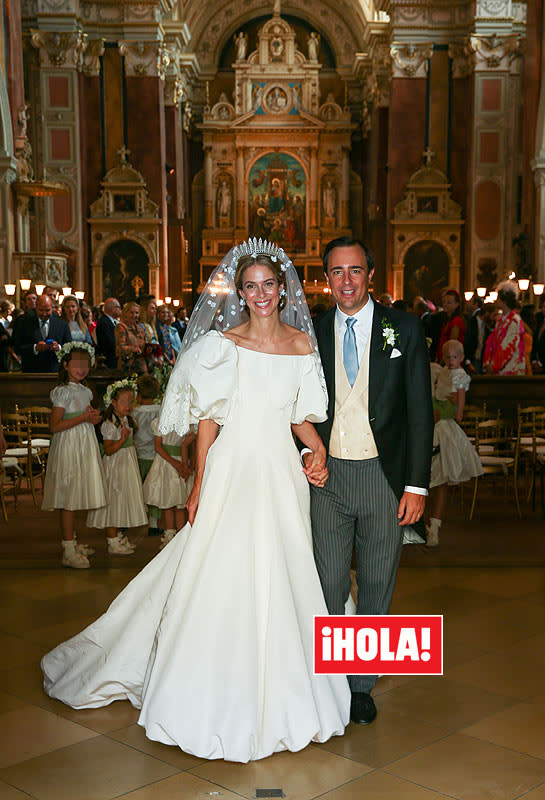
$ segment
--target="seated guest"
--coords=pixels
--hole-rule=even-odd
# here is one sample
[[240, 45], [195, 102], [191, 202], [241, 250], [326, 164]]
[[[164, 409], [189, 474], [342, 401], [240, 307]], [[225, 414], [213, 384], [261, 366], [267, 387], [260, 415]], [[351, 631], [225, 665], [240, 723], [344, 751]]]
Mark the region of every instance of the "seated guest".
[[500, 375], [525, 375], [525, 330], [521, 319], [516, 310], [519, 293], [518, 285], [511, 281], [504, 281], [498, 285], [498, 296], [497, 305], [502, 314], [496, 323], [486, 343], [483, 361], [484, 372]]
[[48, 295], [43, 294], [37, 299], [36, 316], [25, 315], [20, 325], [17, 347], [22, 359], [22, 368], [24, 372], [58, 372], [57, 351], [66, 343], [71, 341], [70, 331], [66, 322], [52, 313], [52, 301]]
[[119, 318], [121, 313], [121, 307], [117, 298], [111, 297], [104, 302], [103, 313], [96, 325], [96, 336], [99, 355], [103, 356], [105, 361], [106, 366], [110, 369], [117, 369], [117, 364], [116, 344], [115, 335], [115, 329], [119, 322]]
[[443, 292], [442, 301], [445, 316], [437, 348], [436, 359], [439, 364], [442, 360], [442, 350], [445, 342], [453, 339], [457, 340], [464, 344], [466, 325], [461, 315], [460, 293], [454, 288], [449, 288]]
[[467, 329], [464, 340], [464, 347], [465, 365], [469, 372], [476, 373], [482, 373], [482, 362], [485, 346], [490, 330], [486, 324], [482, 310], [483, 306], [483, 301], [475, 292], [470, 300], [467, 304], [467, 310], [469, 314]]
[[143, 353], [146, 342], [144, 325], [139, 322], [140, 306], [134, 301], [130, 301], [124, 304], [120, 321], [115, 330], [116, 353], [118, 361], [118, 368], [123, 370], [127, 374], [147, 372], [147, 365]]
[[78, 300], [75, 296], [69, 295], [64, 297], [61, 310], [61, 317], [68, 325], [71, 333], [72, 341], [85, 342], [89, 344], [93, 344], [91, 337], [86, 324], [83, 319], [80, 309]]
[[392, 296], [388, 293], [384, 293], [379, 296], [378, 301], [381, 305], [392, 308], [393, 304], [393, 300]]

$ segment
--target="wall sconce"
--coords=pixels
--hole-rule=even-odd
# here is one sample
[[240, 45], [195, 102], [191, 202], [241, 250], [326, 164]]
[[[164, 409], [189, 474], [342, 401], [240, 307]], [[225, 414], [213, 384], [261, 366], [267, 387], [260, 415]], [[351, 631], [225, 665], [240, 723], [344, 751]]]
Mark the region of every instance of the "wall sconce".
[[35, 286], [37, 295], [40, 296], [41, 296], [45, 288], [45, 285], [40, 284], [36, 284]]
[[180, 300], [178, 299], [174, 299], [173, 302], [174, 307], [179, 307], [180, 303]]
[[536, 283], [532, 285], [534, 295], [538, 296], [543, 295], [545, 284], [540, 283]]
[[31, 285], [31, 279], [22, 278], [18, 280], [20, 284], [21, 290], [25, 292], [29, 290]]
[[472, 290], [467, 290], [469, 291], [464, 291], [464, 295], [466, 302], [469, 302], [472, 298], [474, 294], [474, 291]]
[[480, 298], [484, 298], [486, 295], [487, 291], [486, 287], [477, 287], [476, 292], [477, 290], [477, 294]]
[[72, 294], [72, 287], [62, 287], [62, 292], [65, 297]]
[[497, 301], [498, 293], [497, 291], [491, 291], [489, 294], [489, 296], [491, 300], [491, 302], [495, 302]]
[[170, 305], [172, 300], [173, 299], [169, 296], [166, 296], [164, 300], [165, 304]]
[[16, 284], [5, 284], [4, 286], [5, 292], [7, 296], [14, 296], [16, 291]]
[[529, 289], [530, 279], [526, 278], [519, 278], [518, 281], [519, 288], [521, 292], [525, 292]]
[[164, 303], [165, 302], [161, 299], [157, 299], [156, 302], [157, 307], [162, 306]]
[[77, 291], [74, 293], [76, 298], [79, 300], [84, 300], [85, 294], [85, 292], [83, 291]]

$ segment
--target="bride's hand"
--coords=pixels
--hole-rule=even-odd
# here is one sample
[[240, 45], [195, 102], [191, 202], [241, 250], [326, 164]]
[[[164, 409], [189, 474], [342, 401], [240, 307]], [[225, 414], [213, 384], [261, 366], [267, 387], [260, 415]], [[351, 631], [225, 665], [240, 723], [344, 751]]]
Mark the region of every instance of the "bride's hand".
[[199, 503], [200, 491], [200, 486], [195, 484], [192, 489], [190, 493], [186, 504], [186, 508], [188, 513], [188, 522], [192, 526], [196, 515]]
[[326, 465], [326, 452], [324, 447], [320, 449], [304, 455], [303, 459], [305, 465], [303, 470], [309, 483], [318, 487], [323, 487], [328, 479], [328, 471]]

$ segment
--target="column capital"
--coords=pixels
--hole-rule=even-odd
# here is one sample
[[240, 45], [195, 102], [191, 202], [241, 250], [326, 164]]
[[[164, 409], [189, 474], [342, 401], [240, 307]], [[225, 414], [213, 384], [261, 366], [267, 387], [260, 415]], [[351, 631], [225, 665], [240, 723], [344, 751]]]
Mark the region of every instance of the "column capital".
[[452, 62], [452, 72], [453, 78], [465, 78], [472, 74], [475, 67], [475, 53], [468, 36], [464, 40], [457, 42], [450, 43], [448, 46], [448, 54]]
[[88, 37], [80, 28], [78, 30], [70, 32], [59, 32], [39, 30], [31, 31], [31, 40], [32, 46], [39, 50], [41, 66], [50, 66], [83, 69], [83, 56], [88, 44]]
[[416, 43], [392, 42], [390, 46], [390, 52], [392, 60], [393, 77], [399, 77], [422, 78], [427, 76], [427, 63], [433, 53], [433, 42]]
[[167, 69], [170, 63], [171, 56], [167, 45], [162, 41], [140, 41], [118, 40], [118, 49], [125, 59], [126, 75], [132, 77], [157, 77], [161, 80], [165, 80]]
[[498, 69], [505, 71], [511, 67], [512, 62], [522, 56], [522, 38], [517, 34], [510, 34], [503, 36], [499, 36], [495, 33], [489, 36], [477, 34], [470, 35], [470, 46], [475, 54], [475, 70], [480, 72]]
[[83, 53], [82, 65], [81, 69], [82, 73], [88, 77], [98, 77], [100, 73], [100, 58], [104, 53], [105, 48], [104, 44], [106, 39], [100, 38], [96, 39], [88, 40], [86, 47]]

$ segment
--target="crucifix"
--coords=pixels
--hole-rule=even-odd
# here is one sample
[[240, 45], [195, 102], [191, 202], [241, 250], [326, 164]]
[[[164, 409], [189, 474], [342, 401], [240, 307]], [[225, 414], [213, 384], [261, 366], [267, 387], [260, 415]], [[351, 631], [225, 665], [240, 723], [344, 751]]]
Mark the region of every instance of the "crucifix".
[[428, 145], [424, 151], [423, 154], [424, 159], [426, 166], [428, 166], [429, 167], [435, 155], [435, 152], [431, 149], [432, 148]]
[[120, 158], [120, 162], [123, 166], [128, 164], [128, 157], [131, 151], [124, 145], [122, 147], [117, 150], [117, 152]]

